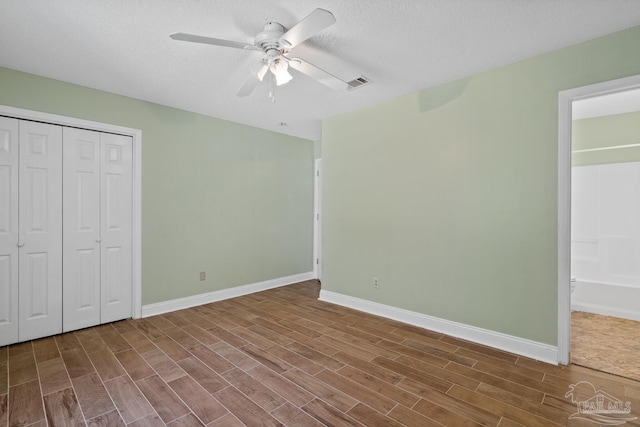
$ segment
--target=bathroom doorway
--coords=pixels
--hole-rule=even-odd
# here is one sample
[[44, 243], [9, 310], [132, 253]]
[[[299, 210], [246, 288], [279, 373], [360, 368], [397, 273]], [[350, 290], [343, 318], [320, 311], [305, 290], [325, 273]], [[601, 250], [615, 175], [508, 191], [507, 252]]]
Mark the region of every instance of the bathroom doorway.
[[640, 350], [640, 257], [640, 87], [627, 87], [571, 99], [569, 167], [570, 171], [569, 262], [570, 285], [568, 302], [570, 327], [570, 336], [568, 362], [640, 380], [640, 362], [637, 355]]

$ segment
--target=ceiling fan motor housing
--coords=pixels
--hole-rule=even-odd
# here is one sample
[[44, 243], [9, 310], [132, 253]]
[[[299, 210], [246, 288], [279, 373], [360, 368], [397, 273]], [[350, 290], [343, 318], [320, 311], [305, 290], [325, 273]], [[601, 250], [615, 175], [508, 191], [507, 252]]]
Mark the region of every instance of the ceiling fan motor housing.
[[274, 58], [279, 56], [283, 53], [284, 47], [280, 45], [280, 39], [284, 33], [284, 28], [281, 24], [274, 22], [267, 22], [264, 27], [262, 32], [257, 35], [254, 41], [255, 45], [259, 47], [270, 57]]

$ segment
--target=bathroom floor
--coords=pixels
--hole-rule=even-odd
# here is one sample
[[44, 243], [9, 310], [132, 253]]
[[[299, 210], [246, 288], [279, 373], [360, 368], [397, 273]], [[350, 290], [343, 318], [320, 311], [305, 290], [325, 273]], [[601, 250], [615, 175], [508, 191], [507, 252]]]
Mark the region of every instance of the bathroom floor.
[[576, 311], [571, 314], [571, 363], [614, 374], [640, 381], [640, 322], [590, 313]]

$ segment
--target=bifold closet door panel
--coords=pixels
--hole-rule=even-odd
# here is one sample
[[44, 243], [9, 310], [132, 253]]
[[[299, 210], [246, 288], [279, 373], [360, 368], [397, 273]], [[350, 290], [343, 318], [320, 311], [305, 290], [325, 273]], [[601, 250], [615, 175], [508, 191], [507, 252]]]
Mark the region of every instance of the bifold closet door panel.
[[24, 341], [62, 332], [62, 127], [27, 121], [19, 121], [19, 299], [19, 340]]
[[101, 189], [100, 193], [102, 247], [101, 280], [101, 323], [109, 322], [132, 317], [132, 290], [133, 286], [132, 275], [132, 171], [133, 154], [131, 137], [103, 133], [100, 135], [102, 152], [101, 161]]
[[18, 242], [18, 120], [0, 117], [0, 347], [18, 341]]
[[100, 324], [100, 154], [100, 132], [64, 127], [63, 132], [63, 224], [64, 228], [63, 251], [63, 331], [66, 332]]

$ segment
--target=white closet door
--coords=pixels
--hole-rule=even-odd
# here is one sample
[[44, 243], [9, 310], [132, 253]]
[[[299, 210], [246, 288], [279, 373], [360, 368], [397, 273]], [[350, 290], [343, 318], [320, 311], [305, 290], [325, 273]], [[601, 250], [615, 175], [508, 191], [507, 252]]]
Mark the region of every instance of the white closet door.
[[132, 138], [124, 136], [104, 133], [100, 135], [102, 152], [101, 161], [101, 214], [102, 248], [101, 281], [101, 322], [104, 323], [131, 317], [132, 313], [132, 158]]
[[58, 333], [62, 331], [62, 128], [58, 126], [20, 120], [19, 129], [20, 150], [19, 183], [19, 282], [19, 339], [23, 341]]
[[100, 324], [100, 137], [98, 132], [65, 127], [63, 131], [63, 186], [64, 190], [63, 209], [64, 240], [63, 245], [63, 331], [66, 332]]
[[0, 347], [18, 341], [18, 220], [18, 120], [0, 117]]

